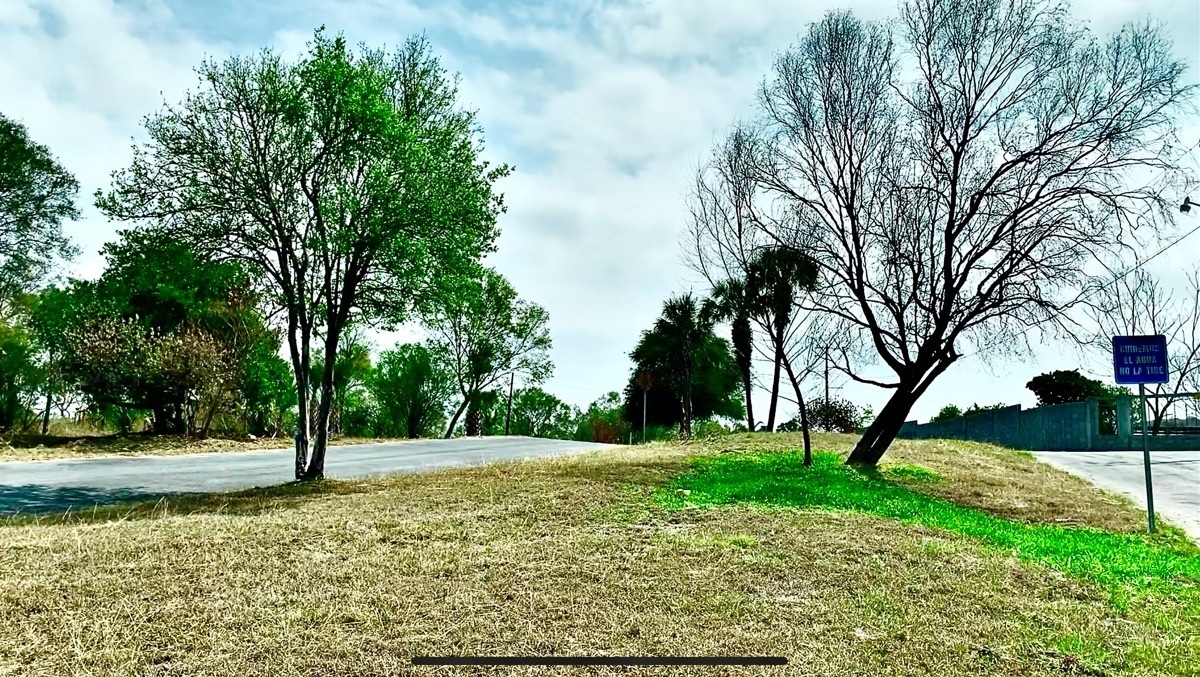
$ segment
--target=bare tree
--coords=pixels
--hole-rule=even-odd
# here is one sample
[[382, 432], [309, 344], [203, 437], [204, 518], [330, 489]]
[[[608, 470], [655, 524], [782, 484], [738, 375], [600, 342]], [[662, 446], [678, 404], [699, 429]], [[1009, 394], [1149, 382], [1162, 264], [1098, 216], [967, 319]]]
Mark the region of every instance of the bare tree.
[[838, 367], [857, 381], [893, 390], [891, 396], [849, 456], [848, 463], [875, 465], [895, 437], [914, 403], [969, 347], [979, 353], [1026, 347], [1029, 330], [1070, 333], [1070, 315], [1093, 262], [1110, 261], [1137, 233], [1161, 233], [1173, 220], [1174, 194], [1162, 190], [1178, 172], [1172, 161], [1176, 114], [1189, 105], [1195, 87], [1179, 82], [1184, 69], [1160, 28], [1147, 25], [1127, 26], [1101, 43], [1071, 21], [1063, 5], [1042, 0], [914, 0], [902, 5], [898, 39], [884, 24], [860, 21], [849, 13], [830, 13], [778, 59], [759, 96], [769, 153], [755, 155], [755, 180], [776, 199], [752, 219], [772, 240], [806, 250], [822, 268], [822, 290], [812, 297], [813, 308], [859, 329], [895, 378], [881, 380], [862, 375], [861, 366], [844, 362]]
[[[755, 348], [762, 349], [754, 340], [753, 322], [761, 333], [767, 331], [759, 315], [753, 312], [747, 281], [751, 262], [758, 253], [773, 243], [751, 220], [754, 211], [750, 205], [760, 191], [750, 170], [757, 140], [743, 129], [734, 129], [727, 137], [715, 146], [707, 162], [698, 170], [689, 203], [691, 216], [684, 240], [684, 259], [686, 264], [701, 275], [709, 284], [713, 301], [710, 305], [718, 319], [730, 320], [735, 356], [742, 374], [747, 413], [748, 429], [752, 431], [758, 428], [753, 412], [753, 388], [752, 357]], [[768, 361], [774, 361], [774, 350], [765, 356]], [[766, 427], [772, 429], [773, 419]]]
[[[752, 403], [754, 383], [770, 393], [766, 430], [774, 432], [780, 399], [796, 404], [803, 434], [806, 463], [812, 458], [804, 394], [801, 385], [831, 353], [847, 355], [856, 336], [836, 318], [815, 313], [802, 300], [812, 293], [813, 276], [806, 255], [796, 257], [798, 229], [792, 229], [792, 251], [780, 247], [761, 221], [767, 196], [755, 180], [754, 170], [761, 162], [755, 157], [764, 153], [763, 139], [748, 128], [736, 128], [713, 149], [710, 159], [698, 172], [690, 203], [691, 218], [685, 241], [685, 262], [704, 277], [712, 287], [712, 308], [719, 309], [718, 318], [731, 321], [732, 340], [743, 379], [749, 429], [755, 430]], [[752, 374], [751, 363], [754, 352], [773, 367], [770, 382], [762, 385]], [[792, 387], [794, 399], [781, 394], [780, 379], [785, 372]], [[754, 334], [768, 338], [767, 344], [753, 342]]]
[[1155, 276], [1140, 268], [1116, 274], [1111, 282], [1098, 288], [1095, 299], [1088, 307], [1087, 314], [1094, 331], [1087, 344], [1104, 363], [1108, 363], [1112, 355], [1111, 337], [1118, 335], [1163, 335], [1167, 338], [1170, 382], [1146, 385], [1149, 394], [1161, 396], [1149, 399], [1147, 403], [1154, 433], [1159, 431], [1165, 413], [1171, 405], [1183, 399], [1181, 393], [1200, 391], [1200, 265], [1189, 272], [1182, 294], [1165, 286]]

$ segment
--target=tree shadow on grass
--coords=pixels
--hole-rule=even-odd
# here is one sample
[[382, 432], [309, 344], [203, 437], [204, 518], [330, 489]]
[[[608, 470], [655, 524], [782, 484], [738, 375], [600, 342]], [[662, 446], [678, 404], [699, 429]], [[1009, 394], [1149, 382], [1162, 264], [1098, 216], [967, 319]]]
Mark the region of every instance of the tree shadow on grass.
[[0, 524], [5, 526], [93, 523], [118, 520], [153, 519], [170, 516], [193, 514], [224, 514], [247, 515], [258, 514], [316, 497], [364, 493], [373, 489], [361, 482], [323, 479], [314, 481], [287, 483], [232, 492], [203, 492], [166, 494], [81, 486], [7, 485], [0, 486]]
[[[162, 493], [80, 486], [18, 485], [0, 485], [0, 526], [101, 523], [116, 520], [141, 520], [193, 514], [253, 515], [296, 505], [307, 500], [329, 496], [370, 493], [395, 488], [398, 482], [419, 481], [419, 475], [400, 474], [351, 480], [326, 479], [302, 482], [294, 482], [230, 492], [198, 492]], [[520, 460], [504, 460], [481, 466], [458, 466], [438, 468], [433, 473], [451, 472], [465, 474], [463, 482], [472, 483], [471, 475], [483, 476], [491, 480], [499, 476], [519, 485], [532, 474], [570, 481], [656, 489], [688, 468], [687, 458], [681, 458], [651, 459], [641, 463], [622, 461], [547, 463], [531, 466]]]

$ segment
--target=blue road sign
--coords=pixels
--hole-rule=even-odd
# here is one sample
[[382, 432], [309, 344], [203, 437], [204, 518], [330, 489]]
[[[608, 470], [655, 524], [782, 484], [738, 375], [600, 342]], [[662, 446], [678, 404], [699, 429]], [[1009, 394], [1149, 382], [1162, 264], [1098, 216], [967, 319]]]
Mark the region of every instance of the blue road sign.
[[1166, 337], [1162, 335], [1146, 335], [1142, 336], [1112, 336], [1115, 381], [1119, 384], [1167, 383], [1169, 379], [1169, 375]]

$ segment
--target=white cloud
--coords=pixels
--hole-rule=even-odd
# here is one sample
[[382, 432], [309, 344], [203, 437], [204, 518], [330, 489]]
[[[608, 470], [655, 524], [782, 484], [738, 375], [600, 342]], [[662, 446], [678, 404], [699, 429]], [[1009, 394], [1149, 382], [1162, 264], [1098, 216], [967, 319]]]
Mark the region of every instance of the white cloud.
[[33, 138], [48, 147], [81, 183], [82, 220], [64, 225], [67, 232], [84, 250], [72, 274], [87, 277], [99, 274], [103, 263], [96, 250], [113, 236], [114, 227], [91, 206], [91, 192], [107, 185], [110, 172], [129, 159], [130, 137], [139, 135], [141, 118], [167, 100], [177, 100], [185, 89], [194, 85], [193, 69], [206, 54], [218, 51], [175, 26], [167, 9], [156, 2], [135, 9], [110, 0], [6, 0], [0, 19], [0, 92], [8, 93], [0, 104], [5, 115], [23, 121]]
[[[692, 169], [727, 126], [750, 112], [755, 88], [766, 73], [772, 57], [827, 9], [850, 6], [863, 17], [882, 18], [895, 14], [893, 0], [810, 3], [776, 0], [748, 3], [708, 0], [488, 3], [363, 0], [344, 2], [251, 0], [185, 4], [185, 0], [148, 0], [134, 4], [105, 0], [3, 0], [0, 9], [0, 109], [25, 121], [34, 137], [50, 146], [84, 183], [86, 218], [68, 229], [89, 253], [112, 236], [114, 227], [90, 209], [90, 191], [107, 184], [108, 173], [128, 161], [129, 136], [140, 136], [140, 118], [195, 84], [191, 70], [205, 54], [245, 53], [269, 45], [294, 56], [320, 24], [372, 45], [393, 45], [425, 29], [447, 65], [463, 74], [462, 96], [481, 113], [490, 159], [515, 164], [517, 172], [502, 184], [510, 209], [501, 222], [500, 250], [491, 260], [526, 297], [548, 307], [558, 367], [550, 388], [572, 403], [585, 404], [605, 391], [623, 387], [629, 365], [626, 355], [668, 294], [688, 289], [691, 274], [680, 262], [679, 236], [686, 219], [684, 200]], [[957, 365], [934, 386], [915, 413], [924, 418], [949, 401], [970, 404], [969, 399], [1033, 402], [1023, 385], [1036, 372], [1063, 366], [1051, 351], [1043, 365], [1000, 365], [994, 378], [973, 360]], [[1165, 20], [1185, 58], [1197, 60], [1196, 4], [1159, 0], [1152, 4], [1109, 1], [1076, 8], [1104, 32], [1122, 21], [1152, 14]], [[851, 386], [844, 392], [879, 409], [882, 393]], [[100, 259], [92, 253], [80, 259], [78, 273], [98, 274]]]

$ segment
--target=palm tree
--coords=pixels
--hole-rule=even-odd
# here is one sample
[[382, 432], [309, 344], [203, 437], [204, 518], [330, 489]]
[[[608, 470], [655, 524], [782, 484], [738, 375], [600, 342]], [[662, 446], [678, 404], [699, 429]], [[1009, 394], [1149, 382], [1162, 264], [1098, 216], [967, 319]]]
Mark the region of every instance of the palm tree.
[[663, 339], [661, 347], [666, 353], [673, 389], [680, 397], [681, 416], [680, 436], [691, 437], [692, 393], [695, 377], [695, 367], [699, 351], [703, 348], [707, 336], [711, 333], [714, 322], [713, 318], [701, 312], [695, 297], [688, 293], [668, 298], [664, 304], [661, 317], [656, 321], [654, 329]]
[[752, 310], [765, 320], [774, 348], [774, 368], [772, 390], [767, 428], [773, 432], [779, 392], [781, 368], [786, 368], [796, 394], [804, 439], [805, 465], [811, 465], [811, 454], [806, 405], [797, 379], [785, 352], [787, 329], [792, 320], [798, 291], [814, 289], [819, 279], [819, 269], [811, 257], [795, 249], [782, 247], [775, 247], [758, 252], [748, 267], [747, 283], [752, 301]]
[[701, 313], [706, 322], [713, 323], [723, 321], [731, 321], [731, 342], [734, 349], [734, 356], [742, 377], [746, 410], [748, 431], [755, 431], [755, 420], [752, 407], [752, 361], [753, 337], [751, 325], [751, 317], [754, 311], [753, 300], [745, 280], [737, 279], [729, 279], [717, 283], [713, 288], [709, 297], [702, 304]]
[[[334, 375], [331, 405], [330, 432], [342, 433], [342, 416], [347, 396], [350, 391], [362, 385], [371, 372], [372, 368], [369, 347], [358, 341], [358, 337], [353, 337], [338, 350], [333, 368]], [[314, 358], [311, 365], [313, 392], [314, 399], [318, 399], [321, 380], [324, 369], [324, 362], [319, 358]]]

